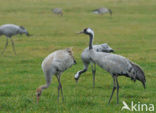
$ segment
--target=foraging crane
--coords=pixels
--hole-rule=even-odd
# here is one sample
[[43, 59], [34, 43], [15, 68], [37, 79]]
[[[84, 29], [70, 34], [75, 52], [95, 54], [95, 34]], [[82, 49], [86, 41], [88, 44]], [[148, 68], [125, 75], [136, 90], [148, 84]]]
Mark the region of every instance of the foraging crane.
[[119, 99], [118, 95], [119, 91], [119, 85], [117, 77], [119, 76], [123, 76], [128, 77], [135, 81], [138, 80], [141, 82], [142, 82], [144, 89], [145, 87], [145, 83], [146, 81], [144, 73], [140, 66], [136, 64], [128, 59], [122, 56], [110, 53], [98, 52], [97, 52], [94, 50], [92, 45], [94, 36], [94, 32], [91, 28], [87, 28], [82, 31], [79, 33], [83, 33], [89, 35], [90, 39], [89, 44], [89, 56], [92, 61], [98, 65], [103, 69], [110, 73], [112, 75], [114, 87], [113, 88], [112, 93], [110, 97], [109, 102], [109, 104], [111, 100], [114, 92], [117, 87], [117, 104], [119, 103]]
[[112, 10], [107, 8], [101, 8], [93, 10], [93, 13], [96, 14], [102, 14], [109, 13], [112, 17]]
[[[84, 69], [79, 71], [75, 74], [75, 79], [77, 82], [79, 78], [82, 73], [86, 72], [91, 61], [89, 55], [89, 48], [85, 48], [82, 53], [81, 56], [82, 61], [84, 65]], [[114, 52], [114, 50], [106, 43], [98, 45], [93, 45], [93, 49], [98, 52], [109, 52], [107, 53], [111, 52]], [[93, 79], [93, 87], [95, 87], [95, 78], [96, 68], [96, 64], [92, 63], [91, 62], [92, 67], [91, 65], [92, 69]]]
[[5, 46], [1, 54], [3, 54], [4, 53], [6, 48], [7, 48], [8, 44], [8, 40], [10, 37], [12, 45], [13, 49], [13, 50], [16, 56], [15, 46], [14, 45], [14, 41], [12, 40], [12, 36], [19, 34], [26, 34], [27, 36], [31, 36], [30, 35], [27, 31], [23, 26], [19, 26], [12, 24], [3, 24], [5, 25], [1, 25], [0, 28], [0, 36], [3, 35], [5, 35], [7, 39], [6, 42]]
[[63, 16], [63, 12], [61, 8], [54, 8], [52, 11], [53, 13], [58, 15]]
[[68, 48], [63, 50], [58, 50], [50, 54], [43, 60], [42, 65], [42, 69], [45, 75], [46, 83], [46, 84], [39, 87], [38, 87], [36, 91], [37, 95], [37, 104], [39, 101], [39, 99], [43, 90], [49, 87], [49, 86], [51, 82], [51, 80], [54, 74], [56, 76], [59, 84], [58, 87], [58, 102], [59, 100], [59, 93], [61, 89], [62, 100], [64, 99], [63, 94], [63, 92], [61, 82], [60, 80], [62, 72], [63, 72], [73, 65], [74, 64], [76, 64], [76, 62], [73, 56], [72, 49], [70, 48]]

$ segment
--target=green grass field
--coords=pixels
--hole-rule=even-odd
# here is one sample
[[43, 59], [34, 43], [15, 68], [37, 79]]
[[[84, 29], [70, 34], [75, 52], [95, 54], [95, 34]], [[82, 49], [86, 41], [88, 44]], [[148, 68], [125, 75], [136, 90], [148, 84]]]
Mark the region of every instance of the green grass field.
[[[121, 111], [121, 107], [123, 106], [122, 101], [126, 101], [129, 105], [133, 101], [137, 103], [153, 104], [156, 105], [156, 86], [155, 82], [156, 78], [156, 13], [156, 0], [80, 0], [0, 0], [0, 25], [10, 23], [24, 26], [34, 36], [28, 37], [19, 35], [12, 38], [14, 39], [17, 55], [15, 56], [12, 50], [11, 44], [9, 41], [9, 45], [4, 55], [0, 55], [0, 112], [3, 113], [61, 113], [118, 113], [123, 112], [127, 113], [129, 111]], [[119, 83], [120, 87], [119, 96], [119, 105], [116, 105], [116, 91], [110, 104], [108, 102], [113, 86], [113, 81], [110, 74], [98, 67], [97, 68], [95, 89], [92, 86], [92, 74], [90, 69], [80, 77], [78, 85], [75, 83], [74, 76], [77, 71], [83, 68], [80, 56], [81, 52], [88, 46], [89, 37], [85, 35], [76, 35], [75, 33], [80, 31], [86, 27], [90, 27], [94, 30], [95, 34], [94, 44], [108, 43], [116, 52], [118, 54], [122, 55], [139, 64], [145, 72], [146, 76], [146, 88], [144, 91], [142, 84], [138, 81], [135, 83], [128, 78], [124, 77], [119, 77]], [[57, 100], [57, 89], [58, 83], [56, 77], [53, 77], [51, 85], [48, 89], [43, 91], [39, 104], [36, 104], [36, 97], [35, 93], [37, 87], [45, 83], [44, 76], [41, 67], [42, 60], [50, 53], [58, 49], [62, 49], [73, 46], [74, 56], [77, 61], [77, 65], [75, 65], [62, 74], [61, 79], [64, 91], [65, 101], [58, 103]], [[113, 13], [112, 18], [109, 14], [103, 15], [95, 15], [90, 12], [92, 10], [100, 7], [107, 7], [112, 9]], [[64, 11], [64, 16], [62, 17], [53, 14], [50, 10], [57, 7], [61, 7]], [[0, 52], [3, 50], [6, 38], [3, 35], [0, 39]], [[142, 113], [146, 113], [144, 110]]]

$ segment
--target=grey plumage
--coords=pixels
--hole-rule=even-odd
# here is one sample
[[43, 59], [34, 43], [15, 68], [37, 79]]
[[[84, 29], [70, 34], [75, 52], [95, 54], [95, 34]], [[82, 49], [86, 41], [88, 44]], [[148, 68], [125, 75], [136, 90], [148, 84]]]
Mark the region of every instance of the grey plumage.
[[1, 25], [0, 28], [0, 36], [3, 35], [5, 35], [7, 39], [6, 42], [5, 46], [2, 52], [2, 55], [4, 53], [6, 48], [7, 48], [8, 44], [8, 40], [10, 37], [12, 45], [14, 53], [16, 54], [15, 48], [14, 45], [14, 41], [12, 40], [12, 36], [19, 34], [26, 34], [28, 37], [30, 35], [27, 31], [23, 26], [20, 26], [12, 24], [3, 24], [5, 25]]
[[61, 8], [54, 8], [52, 11], [53, 13], [58, 15], [63, 16], [63, 12]]
[[143, 83], [144, 89], [145, 87], [145, 83], [146, 81], [144, 73], [140, 66], [134, 63], [128, 59], [122, 56], [110, 53], [98, 52], [97, 52], [93, 49], [92, 44], [94, 36], [94, 33], [92, 29], [88, 28], [87, 28], [80, 32], [86, 34], [90, 36], [89, 49], [89, 55], [91, 60], [99, 66], [111, 74], [113, 78], [114, 87], [113, 88], [112, 93], [110, 97], [109, 102], [109, 104], [111, 100], [114, 93], [115, 89], [117, 89], [117, 104], [119, 101], [118, 96], [119, 90], [119, 86], [117, 77], [120, 76], [125, 76], [130, 78], [135, 81], [138, 80]]
[[[90, 65], [91, 60], [89, 56], [89, 48], [88, 47], [84, 49], [81, 55], [81, 58], [84, 65], [84, 69], [79, 71], [75, 74], [75, 79], [77, 82], [81, 74], [87, 71], [88, 69], [89, 63]], [[103, 43], [105, 44], [95, 45], [94, 44], [93, 49], [98, 52], [114, 52], [114, 51], [107, 43]], [[96, 64], [92, 63], [92, 67], [91, 65], [92, 69], [93, 79], [93, 87], [95, 87], [95, 78], [96, 68]]]
[[74, 64], [76, 63], [76, 62], [72, 54], [72, 52], [71, 48], [68, 48], [63, 50], [58, 50], [50, 54], [43, 60], [42, 65], [42, 69], [44, 73], [46, 81], [46, 84], [41, 86], [38, 88], [37, 89], [37, 102], [39, 102], [39, 97], [41, 96], [42, 90], [43, 90], [49, 87], [49, 86], [51, 82], [51, 80], [54, 74], [56, 76], [59, 84], [58, 89], [58, 102], [59, 100], [59, 93], [61, 89], [62, 99], [64, 98], [63, 96], [63, 92], [61, 83], [60, 78], [62, 73]]
[[110, 13], [108, 14], [112, 15], [112, 10], [107, 8], [100, 8], [93, 10], [93, 13], [96, 14], [101, 14]]

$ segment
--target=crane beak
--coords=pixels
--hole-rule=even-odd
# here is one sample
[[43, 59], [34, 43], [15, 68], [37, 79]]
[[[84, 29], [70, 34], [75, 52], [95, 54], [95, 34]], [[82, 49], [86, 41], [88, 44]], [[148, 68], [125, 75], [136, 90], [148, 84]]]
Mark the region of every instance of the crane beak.
[[115, 52], [112, 48], [112, 50], [109, 51], [115, 53]]
[[39, 98], [41, 97], [37, 96], [37, 105], [39, 102]]
[[27, 31], [26, 36], [30, 36], [30, 35]]
[[75, 78], [76, 83], [78, 83], [78, 78]]
[[146, 89], [146, 87], [145, 82], [142, 82], [144, 89]]
[[76, 80], [76, 84], [78, 84], [78, 80]]
[[26, 36], [32, 36], [32, 34], [29, 34], [27, 31]]
[[79, 32], [75, 34], [81, 34], [85, 32], [83, 31]]
[[41, 93], [38, 93], [36, 94], [37, 98], [37, 105], [39, 102], [39, 98], [40, 100]]
[[37, 103], [38, 105], [39, 101], [41, 94], [42, 91], [41, 88], [37, 88], [36, 96], [37, 98]]

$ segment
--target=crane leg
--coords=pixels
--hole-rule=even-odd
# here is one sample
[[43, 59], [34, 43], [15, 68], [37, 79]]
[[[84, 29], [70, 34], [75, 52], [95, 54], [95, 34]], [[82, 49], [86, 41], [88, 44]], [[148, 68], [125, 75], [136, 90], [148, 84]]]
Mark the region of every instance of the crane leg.
[[[96, 68], [96, 64], [91, 64], [93, 77], [93, 88], [95, 88], [95, 78]], [[93, 65], [94, 65], [94, 66], [93, 67]]]
[[119, 92], [119, 85], [117, 77], [116, 77], [117, 89], [117, 104], [119, 104], [119, 94], [118, 96]]
[[60, 84], [61, 89], [62, 101], [64, 101], [63, 91], [61, 83]]
[[5, 51], [8, 45], [8, 38], [7, 38], [5, 46], [1, 54], [2, 56]]
[[114, 85], [111, 96], [110, 95], [109, 104], [111, 100], [113, 95], [116, 88], [116, 79], [114, 75], [113, 77], [113, 83]]
[[59, 101], [59, 97], [60, 91], [61, 89], [62, 101], [64, 101], [63, 91], [62, 86], [60, 80], [60, 75], [61, 75], [60, 73], [57, 77], [59, 85], [58, 88], [58, 103]]
[[12, 47], [15, 55], [16, 55], [15, 47], [14, 42], [11, 38]]

